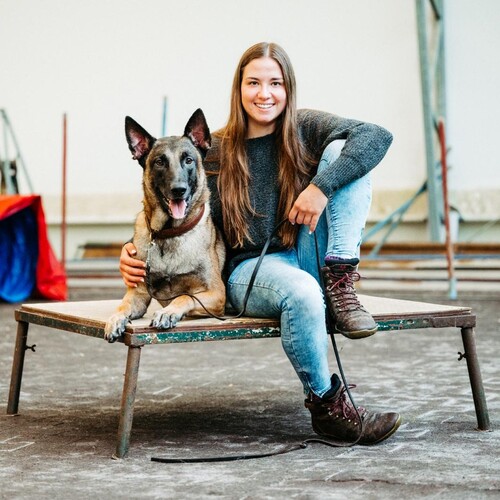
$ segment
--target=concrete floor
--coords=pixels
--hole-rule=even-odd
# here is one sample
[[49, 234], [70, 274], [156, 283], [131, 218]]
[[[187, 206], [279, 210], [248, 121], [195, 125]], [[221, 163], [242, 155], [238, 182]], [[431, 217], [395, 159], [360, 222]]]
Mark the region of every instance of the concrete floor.
[[[298, 382], [277, 339], [153, 346], [143, 348], [130, 455], [120, 462], [110, 459], [114, 451], [126, 352], [123, 345], [31, 325], [28, 344], [36, 344], [36, 352], [27, 351], [20, 405], [20, 417], [1, 416], [0, 425], [0, 498], [72, 499], [100, 498], [247, 499], [290, 498], [308, 499], [435, 498], [457, 499], [500, 498], [500, 363], [500, 295], [492, 292], [462, 294], [456, 304], [471, 306], [478, 317], [477, 344], [493, 432], [478, 432], [465, 361], [458, 362], [458, 352], [463, 350], [458, 329], [420, 330], [378, 334], [362, 341], [338, 340], [347, 379], [359, 385], [353, 394], [357, 403], [372, 409], [396, 409], [405, 419], [399, 431], [389, 441], [373, 447], [333, 448], [317, 445], [285, 455], [255, 460], [223, 463], [168, 465], [150, 462], [152, 456], [178, 457], [224, 455], [273, 451], [314, 436]], [[15, 305], [0, 304], [0, 395], [2, 408], [6, 407], [16, 326], [13, 316]], [[383, 290], [385, 296], [451, 304], [443, 292]], [[102, 289], [71, 289], [71, 301], [121, 298], [122, 290], [116, 288]]]

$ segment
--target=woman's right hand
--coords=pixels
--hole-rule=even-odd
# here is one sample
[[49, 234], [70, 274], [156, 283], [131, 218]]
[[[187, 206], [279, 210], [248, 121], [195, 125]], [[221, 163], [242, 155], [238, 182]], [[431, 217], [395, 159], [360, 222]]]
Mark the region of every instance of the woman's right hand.
[[146, 269], [145, 271], [146, 264], [141, 260], [134, 258], [137, 253], [134, 243], [128, 242], [122, 248], [120, 259], [119, 269], [122, 276], [123, 280], [127, 286], [133, 288], [137, 287], [138, 283], [144, 282], [144, 278], [146, 275]]

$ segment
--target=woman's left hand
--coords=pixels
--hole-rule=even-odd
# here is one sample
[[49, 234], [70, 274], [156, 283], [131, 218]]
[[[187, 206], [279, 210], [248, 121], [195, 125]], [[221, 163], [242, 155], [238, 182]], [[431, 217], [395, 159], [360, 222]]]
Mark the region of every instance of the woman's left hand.
[[309, 226], [310, 232], [314, 232], [316, 228], [319, 219], [328, 201], [327, 197], [317, 186], [310, 184], [305, 190], [301, 192], [289, 213], [288, 220], [293, 224], [305, 224]]

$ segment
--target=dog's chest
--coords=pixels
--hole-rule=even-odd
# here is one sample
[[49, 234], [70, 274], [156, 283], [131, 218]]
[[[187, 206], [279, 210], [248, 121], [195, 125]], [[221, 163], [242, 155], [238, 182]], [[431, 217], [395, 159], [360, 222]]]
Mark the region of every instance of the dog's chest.
[[147, 265], [149, 281], [156, 289], [163, 288], [169, 288], [173, 289], [183, 286], [183, 281], [188, 280], [192, 286], [194, 280], [200, 284], [204, 283], [207, 277], [206, 273], [207, 263], [209, 259], [205, 249], [200, 247], [199, 243], [195, 239], [183, 237], [164, 240], [154, 240], [149, 244], [146, 261]]

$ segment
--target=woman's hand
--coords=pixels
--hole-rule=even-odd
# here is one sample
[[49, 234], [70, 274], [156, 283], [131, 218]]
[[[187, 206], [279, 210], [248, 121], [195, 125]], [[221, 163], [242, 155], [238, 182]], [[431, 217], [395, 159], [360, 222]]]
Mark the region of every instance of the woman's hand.
[[327, 197], [317, 186], [310, 184], [306, 189], [301, 192], [289, 213], [288, 220], [293, 224], [305, 224], [309, 226], [310, 232], [314, 232], [316, 228], [319, 219], [328, 201]]
[[146, 275], [145, 266], [147, 265], [141, 260], [134, 258], [137, 252], [133, 243], [129, 242], [123, 246], [120, 257], [119, 269], [125, 284], [129, 287], [133, 288], [137, 287], [138, 283], [143, 282]]

